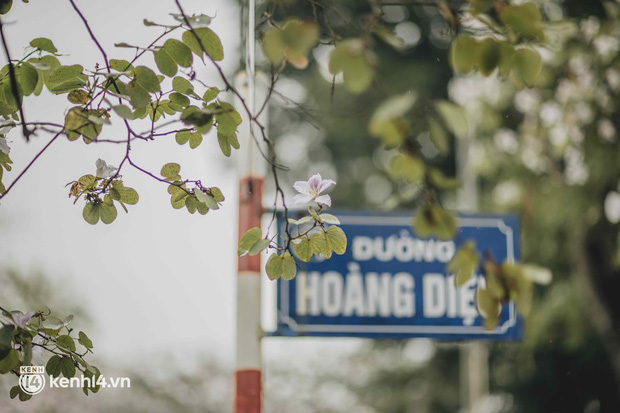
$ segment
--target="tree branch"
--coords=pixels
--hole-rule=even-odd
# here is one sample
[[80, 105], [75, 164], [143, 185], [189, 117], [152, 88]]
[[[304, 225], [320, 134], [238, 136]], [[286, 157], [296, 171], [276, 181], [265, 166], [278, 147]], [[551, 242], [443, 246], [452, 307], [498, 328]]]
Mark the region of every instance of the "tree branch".
[[3, 28], [4, 25], [0, 18], [0, 35], [5, 54], [8, 61], [9, 69], [9, 75], [11, 87], [11, 91], [16, 101], [20, 115], [21, 122], [22, 126], [22, 132], [26, 140], [29, 141], [29, 138], [33, 131], [29, 130], [26, 123], [21, 101], [20, 99], [17, 81], [15, 73], [15, 69], [11, 59]]

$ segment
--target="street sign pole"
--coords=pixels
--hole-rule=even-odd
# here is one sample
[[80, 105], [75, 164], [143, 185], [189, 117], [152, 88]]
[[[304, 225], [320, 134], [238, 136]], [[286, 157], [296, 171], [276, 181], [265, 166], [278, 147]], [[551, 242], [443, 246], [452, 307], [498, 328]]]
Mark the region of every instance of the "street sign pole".
[[[489, 380], [488, 349], [487, 344], [479, 341], [474, 341], [460, 346], [460, 396], [462, 407], [473, 413], [487, 395], [489, 390]], [[458, 210], [470, 213], [477, 212], [478, 208], [478, 191], [476, 174], [470, 162], [471, 157], [469, 155], [473, 134], [471, 133], [456, 139], [456, 152], [457, 174], [462, 186], [458, 193]]]

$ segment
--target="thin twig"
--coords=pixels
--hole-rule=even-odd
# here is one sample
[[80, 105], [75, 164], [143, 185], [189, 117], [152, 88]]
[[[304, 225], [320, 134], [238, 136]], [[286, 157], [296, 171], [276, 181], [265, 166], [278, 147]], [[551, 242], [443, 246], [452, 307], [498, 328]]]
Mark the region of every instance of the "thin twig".
[[105, 51], [95, 36], [88, 22], [85, 17], [81, 12], [76, 5], [73, 0], [69, 0], [74, 9], [82, 20], [91, 38], [94, 42], [100, 51], [104, 59], [104, 62], [109, 73], [110, 69], [106, 52]]
[[4, 198], [12, 188], [21, 178], [28, 170], [34, 163], [43, 153], [43, 152], [49, 148], [49, 147], [63, 132], [61, 131], [56, 134], [44, 147], [30, 162], [26, 167], [9, 186], [4, 193], [0, 195], [0, 199]]

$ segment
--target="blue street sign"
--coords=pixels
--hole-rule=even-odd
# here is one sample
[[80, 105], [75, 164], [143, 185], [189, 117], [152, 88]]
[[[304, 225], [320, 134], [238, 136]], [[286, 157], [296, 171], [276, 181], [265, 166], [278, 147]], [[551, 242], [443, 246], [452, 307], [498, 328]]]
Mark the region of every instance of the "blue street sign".
[[[295, 279], [291, 281], [278, 280], [278, 327], [274, 335], [289, 336], [338, 336], [384, 338], [428, 337], [447, 340], [489, 339], [496, 340], [518, 340], [522, 338], [523, 322], [513, 302], [504, 305], [496, 328], [491, 331], [486, 330], [475, 306], [475, 291], [479, 282], [484, 282], [480, 269], [466, 285], [456, 289], [453, 274], [446, 274], [445, 267], [461, 244], [470, 239], [475, 240], [479, 251], [490, 255], [498, 262], [518, 260], [520, 256], [518, 218], [513, 216], [465, 215], [459, 217], [459, 232], [453, 241], [441, 241], [433, 238], [423, 239], [416, 237], [411, 228], [412, 219], [410, 214], [330, 212], [339, 218], [348, 239], [347, 251], [343, 256], [334, 255], [328, 260], [315, 257], [308, 263], [302, 263]], [[283, 234], [283, 221], [277, 222]]]

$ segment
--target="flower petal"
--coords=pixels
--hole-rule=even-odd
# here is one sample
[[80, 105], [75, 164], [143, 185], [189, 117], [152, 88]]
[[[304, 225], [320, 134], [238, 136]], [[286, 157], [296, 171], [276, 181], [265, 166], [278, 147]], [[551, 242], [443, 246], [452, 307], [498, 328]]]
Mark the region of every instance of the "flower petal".
[[35, 313], [34, 311], [31, 311], [24, 315], [23, 313], [19, 312], [15, 312], [11, 314], [12, 319], [15, 325], [16, 326], [22, 329], [24, 329], [29, 320], [33, 317]]
[[326, 180], [322, 180], [319, 186], [319, 190], [318, 192], [320, 193], [332, 186], [336, 184], [337, 183], [333, 180], [329, 179], [324, 179]]
[[293, 206], [309, 203], [313, 199], [312, 196], [305, 194], [297, 194], [293, 199], [292, 207]]
[[331, 207], [331, 199], [329, 195], [321, 195], [315, 199], [315, 201], [317, 204], [326, 205], [330, 207]]
[[308, 182], [304, 181], [297, 181], [293, 184], [293, 188], [302, 194], [309, 194], [308, 186]]
[[319, 191], [319, 187], [322, 181], [322, 179], [321, 175], [317, 173], [317, 174], [313, 175], [308, 181], [309, 192], [313, 192], [318, 193]]
[[99, 158], [96, 162], [96, 166], [97, 168], [96, 173], [96, 177], [98, 178], [102, 178], [106, 179], [112, 177], [115, 173], [118, 168], [115, 167], [111, 165], [107, 165], [107, 164], [104, 160], [100, 159]]
[[8, 145], [6, 138], [2, 137], [0, 137], [0, 151], [6, 154], [7, 155], [9, 155], [10, 151], [10, 147]]

